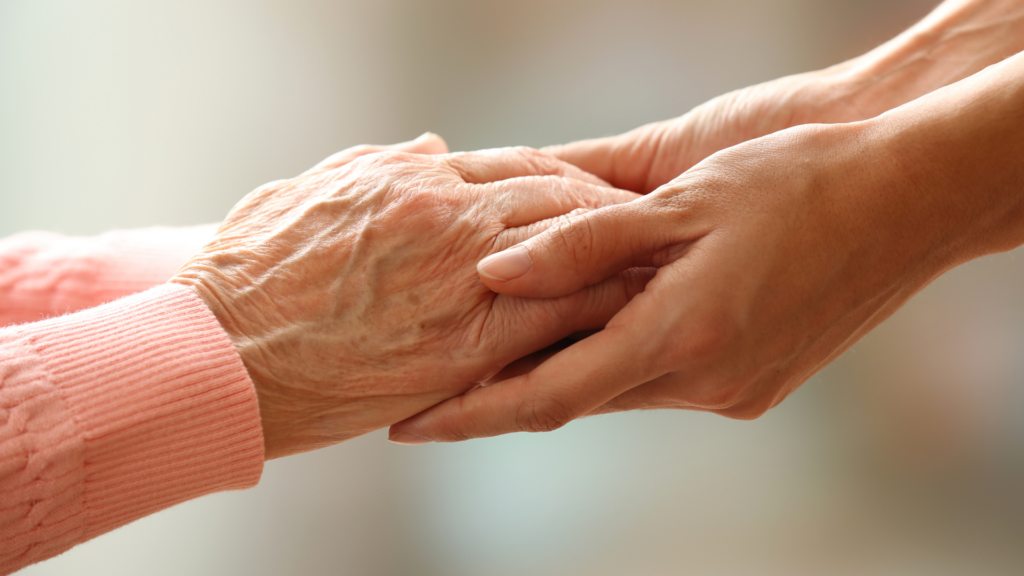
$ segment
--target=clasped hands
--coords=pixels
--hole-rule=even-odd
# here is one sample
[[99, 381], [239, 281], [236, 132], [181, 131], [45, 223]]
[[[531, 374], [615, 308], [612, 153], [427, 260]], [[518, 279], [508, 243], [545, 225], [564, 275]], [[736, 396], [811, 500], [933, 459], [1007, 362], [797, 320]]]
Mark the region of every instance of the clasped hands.
[[[554, 352], [551, 346], [573, 334], [603, 329], [655, 277], [654, 267], [629, 267], [550, 294], [506, 295], [476, 269], [482, 259], [550, 230], [572, 230], [581, 214], [631, 202], [678, 175], [722, 144], [717, 139], [667, 159], [693, 132], [676, 121], [642, 129], [606, 144], [633, 146], [628, 156], [609, 150], [604, 142], [586, 142], [545, 152], [521, 148], [449, 155], [445, 142], [432, 133], [396, 146], [361, 146], [342, 151], [294, 179], [270, 183], [249, 194], [229, 214], [213, 241], [171, 280], [192, 287], [209, 306], [235, 344], [258, 393], [267, 459], [327, 446], [413, 417], [473, 390], [498, 390]], [[547, 416], [539, 402], [530, 410], [519, 409], [525, 430], [551, 429], [569, 418], [561, 414]], [[422, 433], [394, 431], [391, 439], [405, 443], [423, 442]], [[649, 131], [663, 128], [676, 130], [672, 138], [662, 138], [660, 151]], [[578, 276], [575, 264], [566, 262], [562, 273]], [[606, 403], [605, 410], [626, 408], [626, 403]], [[632, 357], [618, 371], [638, 366]], [[604, 360], [587, 358], [584, 365]]]
[[[1008, 219], [1021, 210], [1007, 190], [1019, 186], [1014, 124], [1003, 121], [1021, 91], [1024, 57], [1018, 57], [871, 120], [841, 124], [877, 112], [850, 105], [849, 86], [826, 74], [791, 77], [712, 101], [679, 119], [647, 126], [621, 136], [538, 150], [520, 148], [451, 154], [433, 134], [395, 147], [360, 147], [339, 153], [297, 178], [266, 184], [235, 206], [211, 243], [171, 280], [191, 287], [207, 303], [233, 341], [257, 389], [268, 459], [322, 447], [391, 425], [391, 440], [406, 444], [461, 440], [519, 431], [550, 431], [584, 415], [626, 410], [667, 408], [709, 411], [742, 420], [757, 417], [779, 402], [942, 272], [968, 259], [1017, 246], [1024, 239]], [[1010, 141], [1010, 154], [992, 155], [980, 144]], [[981, 101], [971, 95], [988, 90], [1000, 96]], [[548, 347], [586, 331], [568, 346]]]

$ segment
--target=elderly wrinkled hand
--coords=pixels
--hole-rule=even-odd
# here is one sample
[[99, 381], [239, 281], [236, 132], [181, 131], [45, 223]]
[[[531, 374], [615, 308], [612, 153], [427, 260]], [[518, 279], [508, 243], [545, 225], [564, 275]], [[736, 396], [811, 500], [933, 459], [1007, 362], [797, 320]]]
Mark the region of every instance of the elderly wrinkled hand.
[[578, 293], [554, 299], [532, 300], [494, 294], [480, 282], [474, 267], [483, 256], [517, 244], [575, 214], [635, 198], [549, 155], [523, 148], [430, 156], [364, 148], [339, 154], [297, 178], [270, 183], [249, 194], [232, 210], [212, 241], [171, 280], [192, 287], [209, 306], [235, 344], [257, 389], [268, 459], [323, 447], [391, 424], [479, 385], [512, 361], [578, 331], [601, 327], [643, 287], [644, 275], [622, 274]]

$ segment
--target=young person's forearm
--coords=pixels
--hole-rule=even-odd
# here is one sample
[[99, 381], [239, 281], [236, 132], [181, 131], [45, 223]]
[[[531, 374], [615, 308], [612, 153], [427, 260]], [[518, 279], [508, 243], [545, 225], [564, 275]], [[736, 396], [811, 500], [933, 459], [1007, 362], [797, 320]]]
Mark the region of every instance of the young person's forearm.
[[941, 260], [940, 269], [946, 269], [976, 257], [1012, 249], [1024, 244], [1024, 132], [1024, 53], [1020, 53], [968, 78], [883, 115], [869, 122], [870, 132], [884, 143], [881, 165], [893, 175], [887, 190], [904, 209], [905, 226], [920, 238], [929, 238], [935, 249], [931, 254]]
[[925, 18], [892, 40], [861, 56], [825, 71], [839, 77], [847, 87], [851, 105], [865, 117], [871, 117], [965, 78], [1024, 49], [1024, 0], [947, 0]]

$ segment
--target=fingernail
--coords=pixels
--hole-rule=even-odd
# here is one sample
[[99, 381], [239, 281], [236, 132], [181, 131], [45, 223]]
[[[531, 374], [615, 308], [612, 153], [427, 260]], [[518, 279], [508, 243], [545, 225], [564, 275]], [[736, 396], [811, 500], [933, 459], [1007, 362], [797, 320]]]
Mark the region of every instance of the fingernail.
[[403, 432], [399, 432], [389, 436], [388, 440], [393, 443], [403, 445], [419, 445], [433, 442], [429, 439], [421, 436]]
[[435, 137], [435, 134], [429, 131], [422, 134], [415, 139], [414, 142], [422, 142]]
[[522, 246], [517, 246], [508, 250], [489, 256], [478, 263], [478, 272], [488, 278], [501, 281], [508, 281], [519, 277], [527, 273], [532, 266], [532, 261], [526, 248]]

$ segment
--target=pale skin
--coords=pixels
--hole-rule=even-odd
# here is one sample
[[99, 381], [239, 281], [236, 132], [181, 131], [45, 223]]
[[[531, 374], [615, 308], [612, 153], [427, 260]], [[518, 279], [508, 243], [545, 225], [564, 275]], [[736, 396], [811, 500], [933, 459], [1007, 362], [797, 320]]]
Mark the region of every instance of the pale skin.
[[[1024, 240], [1024, 52], [1024, 9], [1023, 2], [948, 2], [907, 34], [861, 58], [820, 73], [788, 78], [717, 99], [676, 120], [646, 127], [623, 136], [556, 147], [553, 152], [619, 186], [648, 194], [637, 201], [577, 215], [509, 250], [485, 258], [478, 267], [482, 282], [500, 294], [544, 298], [566, 296], [631, 267], [656, 267], [656, 277], [602, 331], [559, 351], [526, 359], [488, 386], [451, 399], [390, 429], [404, 443], [457, 441], [520, 431], [550, 431], [585, 415], [635, 409], [688, 409], [751, 420], [776, 405], [939, 275], [970, 259], [1015, 248]], [[818, 95], [808, 107], [799, 102], [803, 91]], [[807, 122], [848, 122], [798, 126]]]
[[256, 388], [267, 460], [331, 445], [388, 425], [473, 388], [513, 361], [575, 332], [604, 326], [647, 282], [643, 274], [627, 273], [565, 298], [529, 300], [495, 294], [478, 281], [474, 265], [488, 253], [512, 246], [576, 213], [637, 198], [635, 194], [617, 190], [573, 166], [535, 150], [515, 149], [449, 154], [440, 138], [429, 135], [387, 151], [369, 145], [341, 152], [298, 177], [268, 184], [247, 195], [229, 214], [212, 241], [171, 280], [189, 286], [206, 302], [234, 343]]

